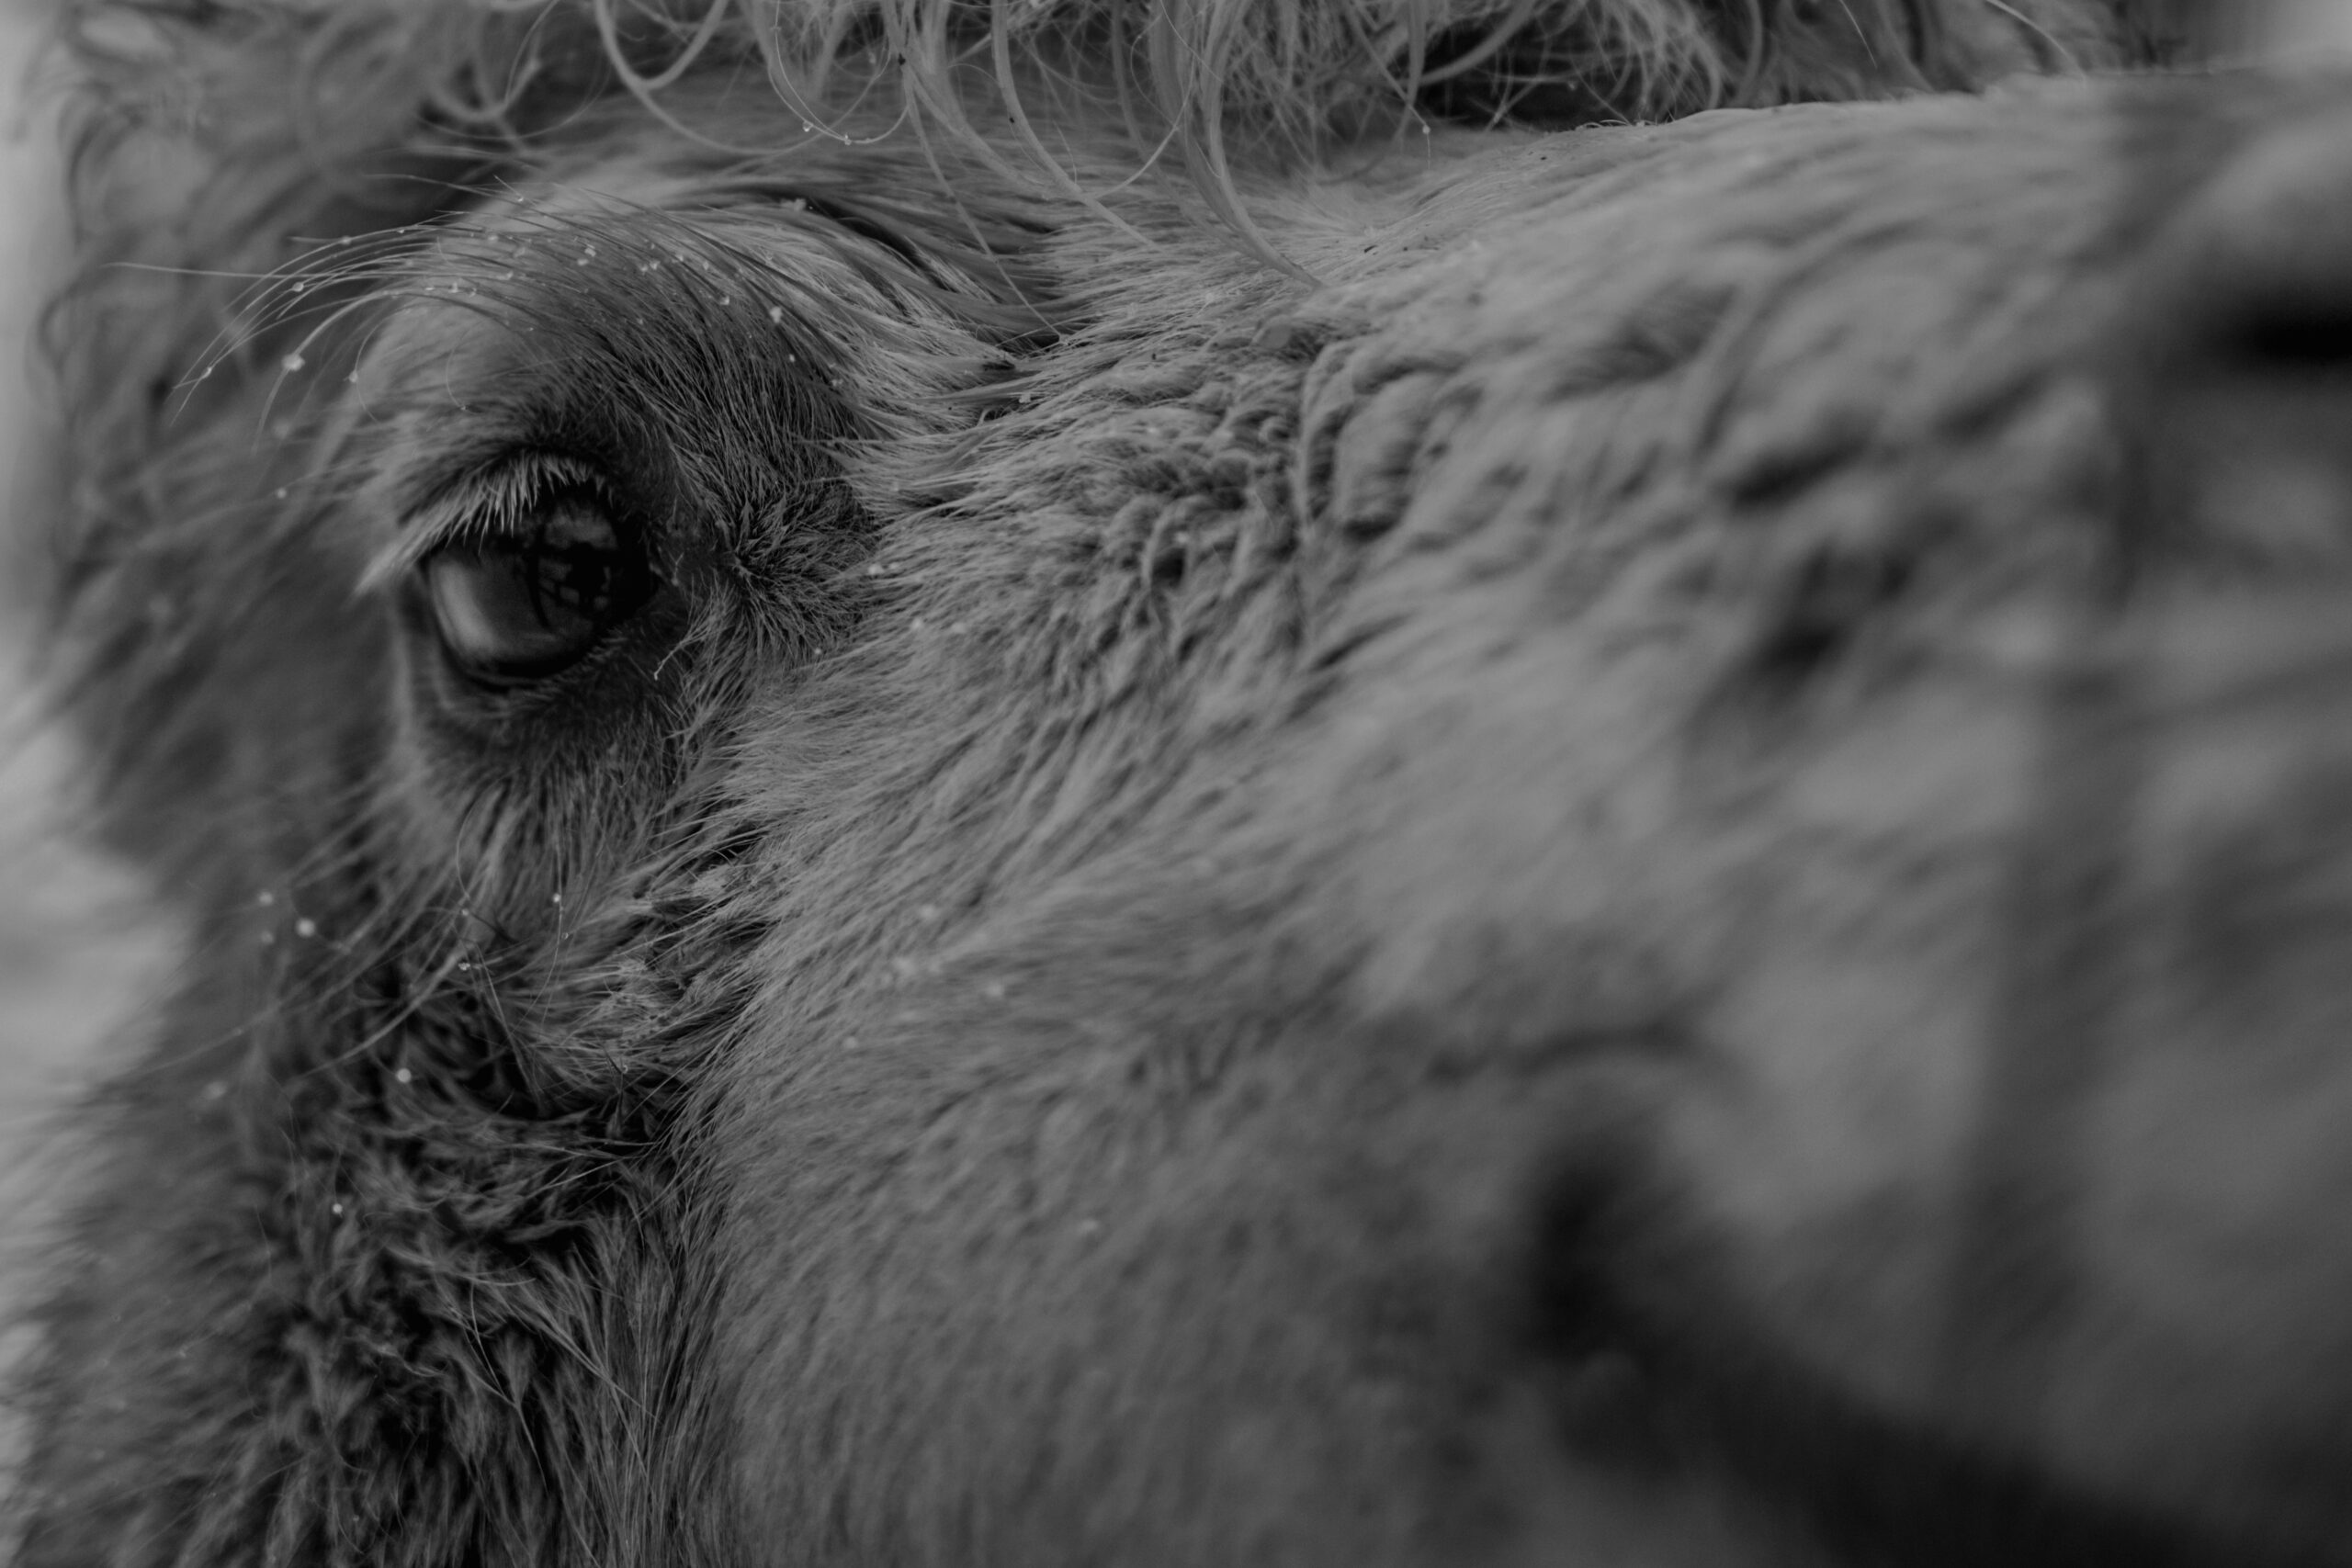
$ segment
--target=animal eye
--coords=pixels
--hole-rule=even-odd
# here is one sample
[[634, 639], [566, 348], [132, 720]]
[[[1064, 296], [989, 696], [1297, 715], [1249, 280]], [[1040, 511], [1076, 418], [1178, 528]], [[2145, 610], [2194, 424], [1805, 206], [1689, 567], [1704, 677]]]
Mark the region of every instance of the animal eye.
[[618, 524], [594, 495], [568, 491], [548, 498], [531, 512], [517, 531], [459, 540], [436, 550], [422, 565], [425, 592], [439, 637], [451, 660], [469, 676], [493, 682], [512, 682], [548, 677], [576, 663], [649, 600], [658, 582], [635, 532]]

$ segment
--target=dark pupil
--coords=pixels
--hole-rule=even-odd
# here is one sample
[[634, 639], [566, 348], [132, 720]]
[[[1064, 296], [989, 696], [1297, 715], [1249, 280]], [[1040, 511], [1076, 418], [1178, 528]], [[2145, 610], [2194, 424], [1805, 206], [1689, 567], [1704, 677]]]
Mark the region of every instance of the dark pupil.
[[591, 498], [563, 497], [543, 507], [527, 534], [468, 541], [443, 548], [428, 560], [425, 570], [431, 604], [443, 642], [458, 664], [472, 674], [514, 680], [553, 673], [582, 658], [606, 630], [638, 608], [650, 590], [650, 576], [641, 555], [622, 539], [605, 510]]
[[558, 540], [543, 534], [525, 547], [519, 576], [531, 592], [533, 609], [542, 624], [554, 630], [563, 617], [601, 622], [616, 601], [619, 567], [608, 532], [605, 541], [570, 538]]

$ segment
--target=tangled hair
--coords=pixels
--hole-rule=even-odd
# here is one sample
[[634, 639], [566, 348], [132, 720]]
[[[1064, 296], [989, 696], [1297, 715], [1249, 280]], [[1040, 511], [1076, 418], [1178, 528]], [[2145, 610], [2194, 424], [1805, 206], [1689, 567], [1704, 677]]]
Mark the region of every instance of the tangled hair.
[[878, 97], [910, 117], [982, 144], [967, 114], [978, 90], [992, 87], [1015, 133], [1050, 171], [1057, 162], [1033, 125], [1028, 106], [1063, 93], [1113, 99], [1145, 152], [1170, 151], [1231, 216], [1228, 148], [1300, 154], [1379, 127], [1447, 118], [1558, 128], [1597, 120], [1668, 118], [1702, 109], [1970, 89], [2018, 70], [2095, 69], [2157, 61], [2175, 50], [2165, 0], [714, 0], [676, 6], [651, 0], [104, 0], [74, 8], [71, 41], [93, 86], [79, 144], [85, 212], [179, 181], [121, 150], [143, 132], [210, 166], [260, 197], [275, 166], [309, 183], [390, 153], [511, 149], [600, 96], [627, 91], [657, 105], [661, 89], [694, 67], [724, 62], [762, 71], [786, 105], [820, 127]]
[[587, 94], [620, 87], [650, 96], [700, 60], [756, 61], [788, 105], [820, 121], [850, 93], [895, 80], [910, 104], [951, 125], [962, 122], [964, 67], [980, 66], [1017, 102], [1020, 85], [1047, 79], [1116, 95], [1137, 125], [1204, 152], [1228, 132], [1301, 146], [1406, 107], [1557, 124], [1579, 119], [1668, 118], [1698, 109], [1973, 87], [2015, 69], [2088, 69], [2163, 54], [2170, 9], [2159, 0], [1149, 0], [1141, 6], [1065, 0], [732, 0], [673, 6], [653, 0], [560, 0], [556, 3], [303, 4], [299, 0], [134, 0], [81, 9], [74, 40], [101, 83], [107, 113], [194, 128], [266, 84], [296, 83], [286, 110], [328, 152], [372, 129], [348, 94], [375, 81], [367, 107], [407, 106], [449, 127], [526, 131]]

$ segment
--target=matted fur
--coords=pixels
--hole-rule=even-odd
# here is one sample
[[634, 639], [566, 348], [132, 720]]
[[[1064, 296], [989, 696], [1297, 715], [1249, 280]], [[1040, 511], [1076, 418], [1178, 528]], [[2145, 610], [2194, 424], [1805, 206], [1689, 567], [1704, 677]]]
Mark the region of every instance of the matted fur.
[[[1926, 94], [2165, 56], [2136, 8], [2086, 0], [1588, 0], [1562, 5], [767, 6], [93, 6], [77, 12], [85, 273], [57, 315], [74, 493], [53, 534], [61, 691], [91, 748], [101, 819], [200, 933], [137, 1064], [96, 1096], [30, 1374], [26, 1564], [1409, 1563], [2301, 1562], [2341, 1540], [2341, 1496], [2275, 1457], [2332, 1453], [2335, 1233], [2299, 1209], [2255, 1216], [2307, 1242], [2245, 1323], [2196, 1324], [2211, 1379], [2165, 1404], [2170, 1298], [2113, 1302], [2064, 1222], [2150, 1179], [2135, 1149], [2068, 1164], [2079, 1097], [2010, 1084], [2014, 1043], [2114, 1030], [2003, 933], [2068, 938], [2089, 919], [2032, 878], [2113, 851], [2096, 801], [2032, 799], [2050, 625], [2174, 558], [2296, 571], [2294, 544], [2215, 524], [2118, 543], [2133, 492], [2111, 361], [2168, 308], [2169, 194], [2337, 104], [2338, 84], [2013, 83], [1988, 97]], [[445, 659], [415, 577], [450, 542], [497, 541], [568, 483], [641, 535], [662, 592], [561, 676], [485, 691]], [[2258, 1015], [2291, 1043], [2326, 1026], [2268, 998], [2328, 991], [2336, 795], [2280, 790], [2251, 893], [2200, 861], [2147, 898], [2151, 928], [2192, 932], [2145, 1007], [2186, 1035]], [[2194, 933], [2218, 892], [2278, 919], [2259, 984]], [[2014, 1311], [2075, 1291], [2106, 1314], [2090, 1350]], [[2199, 672], [2156, 661], [2134, 700], [2192, 710]], [[2056, 1220], [2002, 1224], [2019, 1171]]]

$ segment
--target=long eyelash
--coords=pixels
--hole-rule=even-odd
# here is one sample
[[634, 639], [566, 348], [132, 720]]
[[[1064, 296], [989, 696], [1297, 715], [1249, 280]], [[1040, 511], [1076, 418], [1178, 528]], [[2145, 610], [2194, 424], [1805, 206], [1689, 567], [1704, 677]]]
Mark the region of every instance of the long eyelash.
[[532, 513], [548, 496], [564, 490], [603, 491], [603, 477], [591, 464], [558, 453], [528, 451], [509, 455], [492, 465], [464, 474], [442, 487], [404, 518], [399, 537], [370, 559], [357, 589], [362, 595], [379, 592], [435, 550], [460, 539], [522, 535]]

